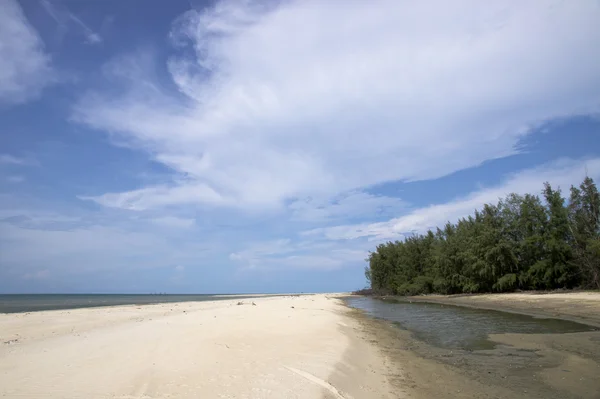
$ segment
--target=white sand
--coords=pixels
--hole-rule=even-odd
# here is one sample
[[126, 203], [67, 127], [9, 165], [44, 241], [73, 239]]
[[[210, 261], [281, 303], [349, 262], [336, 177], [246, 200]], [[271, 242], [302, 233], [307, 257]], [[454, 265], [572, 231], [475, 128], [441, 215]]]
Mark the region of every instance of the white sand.
[[386, 377], [386, 361], [373, 343], [359, 337], [360, 329], [341, 302], [325, 295], [244, 299], [244, 305], [238, 306], [238, 300], [82, 309], [0, 315], [0, 397], [57, 398], [388, 398], [397, 396]]

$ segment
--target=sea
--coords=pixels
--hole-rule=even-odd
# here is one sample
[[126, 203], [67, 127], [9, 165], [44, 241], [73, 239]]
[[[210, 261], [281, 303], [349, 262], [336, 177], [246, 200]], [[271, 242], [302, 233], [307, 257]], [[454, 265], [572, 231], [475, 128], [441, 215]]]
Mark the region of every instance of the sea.
[[241, 300], [256, 297], [253, 295], [219, 295], [197, 294], [84, 294], [13, 294], [7, 295], [0, 295], [0, 313], [17, 313], [50, 310], [72, 309], [94, 307], [124, 305], [136, 305], [195, 301], [208, 301], [232, 299], [239, 299]]

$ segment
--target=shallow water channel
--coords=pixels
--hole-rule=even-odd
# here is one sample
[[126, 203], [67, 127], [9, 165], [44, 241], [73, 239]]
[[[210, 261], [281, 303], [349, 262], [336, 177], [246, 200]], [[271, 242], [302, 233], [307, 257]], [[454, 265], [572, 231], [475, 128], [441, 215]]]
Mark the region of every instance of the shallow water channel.
[[410, 302], [401, 300], [382, 300], [365, 297], [352, 297], [346, 298], [346, 302], [349, 306], [362, 310], [369, 316], [390, 321], [399, 327], [411, 331], [415, 337], [438, 347], [473, 350], [494, 348], [495, 344], [487, 338], [489, 334], [517, 333], [539, 334], [552, 333], [567, 333], [591, 331], [596, 329], [587, 325], [558, 319], [538, 318], [529, 316], [497, 311], [475, 309], [449, 305]]

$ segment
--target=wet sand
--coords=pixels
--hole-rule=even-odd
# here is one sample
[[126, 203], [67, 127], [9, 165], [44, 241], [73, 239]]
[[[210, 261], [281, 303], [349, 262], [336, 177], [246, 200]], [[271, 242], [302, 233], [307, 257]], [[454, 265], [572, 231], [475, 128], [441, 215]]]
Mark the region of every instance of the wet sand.
[[[394, 364], [403, 366], [390, 380], [399, 386], [405, 387], [408, 396], [418, 398], [600, 398], [600, 331], [562, 334], [496, 334], [488, 337], [498, 345], [492, 350], [454, 350], [440, 348], [417, 339], [409, 332], [382, 320], [373, 320], [356, 310], [355, 317], [359, 322], [363, 337], [377, 342], [382, 350]], [[599, 315], [600, 293], [522, 294], [460, 296], [431, 296], [404, 298], [405, 300], [431, 302], [515, 312], [543, 317], [556, 317], [596, 325]]]
[[[495, 349], [476, 351], [443, 349], [414, 338], [411, 333], [387, 322], [370, 318], [358, 311], [347, 307], [332, 294], [244, 299], [241, 306], [234, 300], [97, 308], [0, 315], [0, 397], [89, 398], [345, 398], [600, 398], [600, 331], [568, 334], [502, 334], [489, 337], [498, 344]], [[580, 295], [545, 297], [548, 301], [540, 301], [537, 296], [523, 298], [514, 293], [514, 305], [505, 305], [510, 310], [531, 313], [526, 300], [531, 300], [536, 312], [594, 321], [598, 315], [585, 313], [595, 307], [596, 299]], [[473, 302], [502, 310], [504, 305], [497, 299], [473, 299], [487, 296], [430, 298], [428, 299]]]

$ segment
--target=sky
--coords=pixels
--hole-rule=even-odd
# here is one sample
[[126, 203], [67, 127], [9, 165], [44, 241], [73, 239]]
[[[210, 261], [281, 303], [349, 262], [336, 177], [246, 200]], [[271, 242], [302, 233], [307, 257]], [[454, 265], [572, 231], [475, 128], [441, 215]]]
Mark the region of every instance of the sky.
[[564, 192], [587, 176], [600, 180], [600, 0], [559, 1], [392, 0], [333, 2], [309, 0], [165, 1], [0, 0], [0, 293], [216, 293], [348, 291], [364, 287], [365, 257], [380, 243], [397, 240], [452, 222], [512, 192], [539, 194], [546, 180]]

